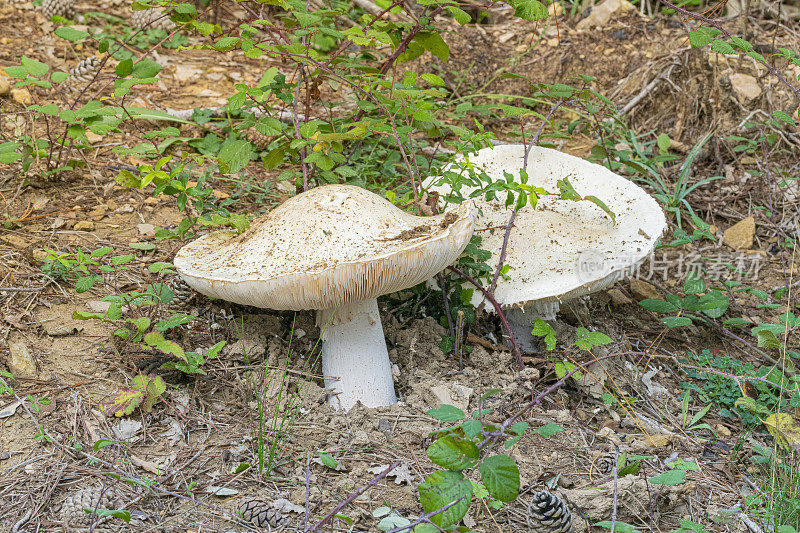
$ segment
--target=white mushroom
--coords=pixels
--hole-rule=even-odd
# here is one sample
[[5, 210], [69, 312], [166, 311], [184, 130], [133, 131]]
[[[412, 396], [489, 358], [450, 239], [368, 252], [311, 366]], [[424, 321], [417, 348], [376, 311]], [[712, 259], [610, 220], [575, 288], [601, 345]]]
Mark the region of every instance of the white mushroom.
[[[530, 150], [527, 167], [528, 184], [558, 193], [557, 181], [566, 177], [579, 195], [597, 197], [616, 215], [615, 221], [598, 206], [588, 201], [561, 200], [558, 195], [541, 196], [535, 209], [529, 204], [518, 211], [508, 241], [505, 263], [509, 265], [508, 280], [500, 276], [494, 295], [503, 308], [515, 334], [522, 342], [522, 347], [532, 351], [531, 322], [537, 316], [547, 320], [554, 318], [561, 302], [600, 290], [631, 274], [653, 250], [666, 225], [665, 217], [657, 202], [637, 185], [601, 166], [555, 150], [534, 146]], [[492, 252], [491, 267], [496, 268], [512, 207], [505, 207], [506, 193], [500, 193], [496, 201], [474, 200], [479, 213], [476, 217], [475, 234], [482, 237], [481, 248]], [[517, 182], [524, 159], [523, 145], [502, 145], [481, 150], [468, 158], [469, 162], [481, 169], [494, 181], [505, 180], [504, 171], [512, 174]], [[451, 193], [450, 187], [438, 177], [428, 177], [422, 186], [445, 196]], [[476, 307], [485, 301], [483, 294], [475, 290], [472, 302]], [[467, 197], [477, 188], [464, 186], [459, 193]], [[486, 305], [486, 310], [495, 311], [492, 306]], [[457, 165], [448, 169], [458, 171]]]
[[326, 386], [336, 392], [328, 398], [333, 407], [348, 409], [359, 401], [369, 407], [390, 405], [396, 402], [388, 354], [377, 305], [376, 297], [410, 287], [429, 279], [456, 259], [471, 239], [473, 227], [472, 207], [466, 204], [437, 217], [417, 217], [402, 211], [383, 198], [357, 186], [330, 185], [312, 189], [292, 198], [257, 220], [241, 236], [229, 231], [215, 232], [186, 245], [176, 255], [174, 263], [181, 277], [196, 290], [204, 294], [237, 303], [278, 310], [317, 310], [317, 324], [323, 332], [322, 363]]

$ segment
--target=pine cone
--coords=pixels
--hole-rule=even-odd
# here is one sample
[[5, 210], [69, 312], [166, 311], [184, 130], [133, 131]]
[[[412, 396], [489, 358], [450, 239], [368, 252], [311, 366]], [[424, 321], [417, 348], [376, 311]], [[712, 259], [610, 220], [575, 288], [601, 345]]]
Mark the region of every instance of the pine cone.
[[173, 298], [169, 303], [169, 307], [174, 308], [187, 308], [197, 293], [182, 279], [180, 277], [176, 277], [171, 279], [168, 285], [173, 294]]
[[91, 56], [82, 60], [74, 67], [69, 72], [70, 76], [65, 82], [62, 87], [64, 91], [71, 92], [80, 92], [94, 79], [101, 66], [101, 60], [94, 56]]
[[170, 31], [175, 28], [175, 24], [171, 21], [169, 17], [164, 15], [160, 9], [156, 8], [151, 8], [134, 12], [132, 20], [132, 23], [135, 28], [146, 29], [161, 29], [166, 31]]
[[96, 524], [105, 518], [93, 513], [87, 513], [85, 509], [96, 510], [94, 509], [115, 510], [120, 508], [122, 503], [116, 494], [109, 487], [104, 489], [98, 486], [81, 489], [67, 497], [61, 508], [61, 518], [65, 527], [72, 523], [77, 525], [94, 523]]
[[43, 0], [40, 10], [46, 18], [49, 19], [54, 16], [60, 16], [67, 19], [71, 19], [75, 16], [74, 4], [74, 0]]
[[259, 132], [255, 128], [251, 128], [247, 131], [246, 136], [247, 140], [260, 150], [266, 150], [271, 143], [274, 140], [274, 136], [268, 136]]
[[532, 499], [528, 506], [527, 513], [527, 522], [534, 532], [541, 533], [568, 533], [572, 532], [572, 517], [568, 507], [564, 501], [558, 496], [546, 491], [542, 491], [534, 494]]
[[613, 470], [616, 465], [616, 455], [612, 452], [607, 452], [602, 455], [596, 459], [595, 466], [596, 470], [600, 473], [604, 475], [609, 475], [613, 473]]
[[285, 526], [287, 522], [285, 518], [280, 511], [274, 508], [265, 501], [253, 498], [246, 498], [239, 502], [236, 508], [237, 515], [241, 516], [243, 520], [248, 522], [256, 527], [263, 528], [279, 528]]

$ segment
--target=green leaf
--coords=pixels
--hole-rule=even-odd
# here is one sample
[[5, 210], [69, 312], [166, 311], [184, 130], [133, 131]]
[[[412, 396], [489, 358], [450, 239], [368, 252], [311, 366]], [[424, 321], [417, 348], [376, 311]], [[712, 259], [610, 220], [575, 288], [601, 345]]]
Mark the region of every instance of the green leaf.
[[663, 300], [657, 299], [646, 299], [639, 302], [639, 305], [645, 309], [651, 311], [658, 313], [674, 313], [679, 311], [679, 307], [669, 302]]
[[732, 55], [737, 53], [735, 49], [727, 42], [720, 40], [714, 40], [711, 44], [711, 48], [712, 50], [721, 54]]
[[432, 409], [427, 412], [428, 415], [438, 420], [446, 422], [450, 422], [463, 420], [465, 417], [465, 413], [461, 410], [451, 405], [443, 404], [442, 406], [436, 409]]
[[21, 60], [21, 64], [27, 71], [30, 75], [37, 76], [44, 76], [48, 72], [50, 67], [46, 64], [27, 57], [23, 56]]
[[517, 0], [512, 4], [515, 8], [515, 16], [523, 19], [532, 21], [544, 19], [549, 15], [545, 5], [537, 0]]
[[688, 471], [676, 469], [677, 470], [672, 470], [653, 477], [649, 478], [649, 482], [653, 484], [668, 485], [678, 485], [683, 483]]
[[321, 462], [327, 467], [334, 470], [338, 469], [338, 462], [334, 458], [329, 455], [323, 453], [319, 453], [318, 456]]
[[130, 58], [123, 60], [118, 63], [115, 70], [116, 74], [119, 78], [125, 78], [130, 75], [133, 71], [133, 60]]
[[445, 82], [440, 76], [430, 73], [424, 73], [419, 76], [432, 85], [441, 86], [445, 86]]
[[251, 144], [245, 140], [235, 140], [224, 144], [218, 155], [220, 161], [226, 168], [225, 173], [236, 173], [243, 169], [250, 160], [253, 154], [253, 149]]
[[558, 424], [554, 423], [549, 423], [531, 431], [534, 433], [539, 435], [544, 438], [548, 438], [557, 433], [564, 431], [564, 428]]
[[465, 516], [471, 502], [472, 494], [472, 485], [462, 472], [449, 471], [436, 471], [429, 475], [423, 483], [418, 486], [421, 504], [426, 513], [430, 513], [440, 509], [446, 505], [455, 501], [460, 500], [446, 510], [431, 517], [432, 522], [442, 528], [447, 528], [459, 521]]
[[213, 46], [214, 49], [221, 52], [226, 52], [241, 44], [241, 39], [238, 37], [223, 37], [216, 42]]
[[173, 355], [178, 358], [188, 363], [188, 360], [183, 349], [179, 345], [172, 341], [166, 340], [160, 332], [151, 332], [144, 337], [144, 342], [149, 346], [156, 348], [164, 353]]
[[143, 59], [136, 64], [132, 71], [133, 77], [139, 79], [154, 78], [162, 69], [161, 65], [154, 61], [149, 59]]
[[132, 414], [135, 409], [142, 403], [146, 395], [144, 391], [136, 389], [129, 389], [121, 389], [99, 404], [99, 409], [107, 416], [115, 416], [119, 417]]
[[71, 42], [76, 42], [80, 41], [84, 39], [90, 35], [88, 32], [77, 30], [70, 26], [58, 27], [55, 31], [54, 30], [55, 35], [61, 38]]
[[610, 209], [605, 203], [595, 196], [591, 195], [586, 195], [583, 199], [592, 203], [593, 203], [603, 210], [612, 220], [612, 222], [616, 222], [616, 216], [614, 212], [610, 210]]
[[501, 454], [484, 459], [479, 468], [481, 479], [492, 497], [503, 502], [510, 502], [516, 499], [518, 495], [520, 486], [520, 475], [519, 470], [514, 460], [505, 454]]
[[440, 59], [441, 61], [446, 63], [449, 58], [449, 47], [439, 34], [438, 32], [420, 32], [418, 35], [420, 42], [424, 49], [428, 51], [433, 55]]
[[703, 279], [699, 277], [696, 273], [692, 272], [687, 274], [684, 283], [684, 292], [687, 294], [692, 294], [696, 295], [704, 293], [706, 290], [706, 285]]
[[476, 445], [472, 442], [449, 435], [438, 438], [428, 449], [427, 454], [433, 463], [451, 470], [462, 470], [473, 467], [477, 464], [479, 456], [479, 452]]
[[713, 40], [707, 33], [700, 31], [689, 31], [689, 37], [690, 43], [693, 48], [701, 48], [709, 44]]
[[445, 6], [446, 8], [457, 22], [463, 26], [470, 23], [471, 19], [470, 15], [466, 12], [461, 9], [454, 6]]

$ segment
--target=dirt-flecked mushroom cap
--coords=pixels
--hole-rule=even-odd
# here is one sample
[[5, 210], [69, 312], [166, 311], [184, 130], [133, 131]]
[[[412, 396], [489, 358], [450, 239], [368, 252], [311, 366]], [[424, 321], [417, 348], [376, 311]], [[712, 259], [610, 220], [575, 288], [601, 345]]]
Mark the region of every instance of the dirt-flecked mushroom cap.
[[[527, 163], [528, 184], [558, 193], [557, 181], [566, 177], [580, 196], [593, 195], [606, 204], [616, 217], [615, 222], [599, 206], [587, 201], [561, 200], [558, 195], [541, 196], [535, 209], [528, 205], [518, 211], [507, 248], [506, 262], [509, 266], [508, 280], [500, 278], [494, 295], [504, 307], [534, 307], [545, 308], [547, 303], [567, 300], [599, 290], [626, 276], [650, 254], [666, 226], [665, 217], [657, 202], [640, 187], [604, 167], [552, 149], [532, 146]], [[499, 258], [505, 231], [512, 209], [505, 206], [505, 194], [500, 194], [497, 201], [474, 200], [479, 212], [476, 218], [475, 234], [482, 237], [481, 248], [493, 252], [494, 267]], [[482, 150], [468, 158], [470, 162], [483, 170], [494, 180], [504, 180], [504, 171], [512, 174], [518, 181], [524, 155], [522, 145], [502, 145]], [[433, 185], [441, 178], [431, 177], [422, 185], [443, 195], [451, 193], [447, 185]], [[478, 305], [484, 300], [482, 294], [475, 290], [473, 304]], [[465, 187], [460, 192], [467, 197], [473, 189]]]
[[471, 204], [465, 203], [456, 209], [434, 217], [419, 217], [403, 212], [385, 199], [357, 186], [330, 185], [313, 189], [291, 199], [254, 222], [241, 236], [231, 231], [216, 232], [184, 246], [175, 257], [174, 263], [181, 277], [196, 290], [204, 294], [237, 303], [278, 310], [317, 310], [317, 323], [323, 331], [322, 365], [327, 387], [335, 393], [328, 400], [334, 407], [348, 409], [360, 401], [369, 408], [396, 403], [389, 359], [377, 306], [377, 297], [413, 286], [429, 279], [454, 261], [466, 247], [473, 233], [474, 218]]
[[330, 185], [312, 189], [289, 200], [254, 222], [241, 236], [231, 231], [216, 232], [184, 246], [177, 254], [174, 263], [182, 278], [201, 293], [237, 303], [278, 310], [328, 309], [340, 304], [373, 298], [407, 288], [431, 278], [458, 257], [472, 234], [472, 214], [469, 206], [434, 217], [419, 217], [403, 212], [381, 197], [359, 187], [343, 185]]

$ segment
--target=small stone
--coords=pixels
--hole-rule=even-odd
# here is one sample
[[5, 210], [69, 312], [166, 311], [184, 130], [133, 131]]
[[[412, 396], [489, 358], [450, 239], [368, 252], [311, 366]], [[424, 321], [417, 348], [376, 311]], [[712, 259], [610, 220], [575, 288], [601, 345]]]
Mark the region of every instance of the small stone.
[[76, 222], [73, 229], [76, 231], [93, 231], [95, 226], [94, 227], [94, 222], [85, 220]]
[[607, 25], [614, 14], [620, 14], [636, 9], [628, 0], [606, 0], [592, 9], [588, 16], [577, 23], [576, 27], [580, 30], [588, 29], [598, 26], [603, 27]]
[[638, 279], [631, 279], [630, 284], [630, 290], [636, 300], [640, 301], [646, 299], [661, 299], [661, 295], [652, 284]]
[[526, 52], [529, 48], [529, 46], [525, 44], [521, 44], [515, 47], [515, 51], [521, 53]]
[[147, 205], [156, 205], [159, 203], [159, 199], [154, 197], [149, 197], [145, 199], [143, 203]]
[[752, 248], [755, 235], [755, 221], [753, 217], [747, 217], [729, 228], [724, 233], [724, 243], [736, 250], [747, 250]]
[[725, 437], [730, 437], [732, 434], [730, 430], [725, 426], [721, 424], [717, 424], [715, 428], [718, 435]]
[[4, 76], [0, 76], [0, 96], [5, 96], [9, 94], [11, 89], [11, 85], [8, 78]]
[[32, 98], [30, 92], [25, 89], [15, 88], [11, 90], [11, 95], [13, 100], [18, 103], [26, 106], [32, 104]]
[[142, 223], [137, 225], [137, 230], [140, 235], [145, 236], [155, 236], [155, 226], [151, 224]]
[[9, 343], [9, 355], [8, 366], [10, 371], [16, 378], [27, 379], [32, 379], [36, 377], [38, 373], [35, 361], [26, 344], [21, 341]]
[[652, 435], [649, 435], [644, 438], [644, 443], [648, 446], [652, 448], [664, 448], [668, 446], [672, 443], [674, 437], [672, 435], [664, 434], [656, 434]]
[[612, 35], [615, 39], [622, 40], [627, 40], [628, 38], [626, 31], [624, 29], [621, 29], [614, 31]]
[[556, 38], [550, 38], [552, 39], [548, 39], [546, 43], [548, 47], [557, 47], [559, 44], [559, 40]]
[[756, 78], [750, 75], [739, 73], [730, 75], [730, 81], [733, 89], [739, 101], [743, 103], [753, 100], [761, 95], [762, 90]]
[[632, 304], [633, 302], [630, 298], [626, 296], [624, 292], [619, 289], [612, 289], [607, 291], [608, 296], [611, 298], [612, 305], [619, 307]]
[[563, 12], [563, 8], [560, 2], [552, 2], [548, 7], [549, 18], [560, 16]]

